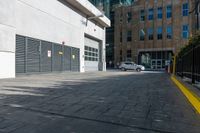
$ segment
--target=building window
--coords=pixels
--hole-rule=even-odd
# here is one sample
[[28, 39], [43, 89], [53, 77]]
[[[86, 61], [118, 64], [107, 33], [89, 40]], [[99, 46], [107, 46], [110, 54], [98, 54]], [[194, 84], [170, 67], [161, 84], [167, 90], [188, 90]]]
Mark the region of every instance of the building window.
[[140, 21], [145, 21], [145, 12], [146, 11], [142, 10], [140, 12]]
[[127, 50], [127, 59], [131, 59], [132, 55], [132, 51], [131, 50]]
[[119, 22], [122, 23], [122, 17], [120, 16]]
[[185, 3], [184, 5], [183, 3], [182, 10], [183, 16], [188, 16], [189, 11], [188, 4], [189, 3]]
[[189, 29], [188, 25], [183, 25], [182, 30], [182, 36], [185, 40], [186, 39], [189, 37]]
[[172, 26], [167, 26], [167, 39], [172, 39]]
[[122, 50], [120, 50], [120, 63], [122, 60]]
[[148, 38], [149, 40], [153, 40], [153, 28], [148, 28]]
[[159, 7], [157, 13], [157, 17], [158, 19], [162, 19], [162, 7]]
[[144, 30], [143, 29], [141, 30], [140, 31], [139, 33], [140, 41], [144, 41], [145, 37]]
[[123, 16], [121, 11], [119, 17], [120, 17], [119, 20], [121, 24], [122, 22]]
[[148, 20], [153, 20], [154, 16], [154, 14], [153, 16], [154, 11], [153, 8], [149, 9]]
[[85, 61], [98, 61], [99, 56], [98, 53], [98, 49], [87, 46], [85, 46], [85, 52], [84, 50], [85, 54]]
[[167, 14], [167, 18], [171, 18], [172, 16], [172, 6], [170, 5], [167, 6], [167, 12], [166, 10]]
[[133, 41], [132, 40], [132, 31], [128, 31], [127, 34], [127, 42]]
[[122, 32], [120, 32], [120, 42], [122, 42]]
[[130, 23], [132, 19], [132, 14], [133, 13], [129, 12], [127, 14], [127, 22]]
[[157, 30], [157, 39], [160, 40], [162, 39], [162, 27], [158, 27]]

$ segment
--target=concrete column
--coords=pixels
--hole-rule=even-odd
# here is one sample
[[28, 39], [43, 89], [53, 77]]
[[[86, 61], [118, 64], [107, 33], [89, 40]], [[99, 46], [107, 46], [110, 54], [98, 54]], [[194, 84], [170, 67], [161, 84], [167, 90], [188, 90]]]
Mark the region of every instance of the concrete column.
[[1, 0], [0, 3], [0, 78], [14, 78], [15, 76], [15, 37], [16, 33], [15, 22], [15, 8], [16, 0]]

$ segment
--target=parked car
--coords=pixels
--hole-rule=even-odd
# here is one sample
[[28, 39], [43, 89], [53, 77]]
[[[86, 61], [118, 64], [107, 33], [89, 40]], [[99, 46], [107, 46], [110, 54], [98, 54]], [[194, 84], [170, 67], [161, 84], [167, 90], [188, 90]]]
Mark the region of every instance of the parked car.
[[122, 62], [120, 66], [119, 65], [119, 69], [123, 70], [121, 71], [132, 70], [136, 70], [138, 72], [146, 70], [145, 69], [145, 67], [141, 65], [138, 65], [133, 62]]

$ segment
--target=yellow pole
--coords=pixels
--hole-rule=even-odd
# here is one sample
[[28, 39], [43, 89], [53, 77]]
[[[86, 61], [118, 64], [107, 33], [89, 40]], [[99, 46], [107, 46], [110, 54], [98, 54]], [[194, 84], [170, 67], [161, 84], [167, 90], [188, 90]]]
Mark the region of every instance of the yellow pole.
[[173, 67], [173, 75], [175, 75], [176, 65], [176, 55], [174, 56]]

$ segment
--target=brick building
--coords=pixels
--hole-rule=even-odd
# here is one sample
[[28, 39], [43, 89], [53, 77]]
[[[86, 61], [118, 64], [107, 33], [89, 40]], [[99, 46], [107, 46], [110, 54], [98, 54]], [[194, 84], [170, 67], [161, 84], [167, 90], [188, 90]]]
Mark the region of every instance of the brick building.
[[[103, 10], [103, 11], [108, 18], [109, 18], [111, 22], [111, 26], [106, 28], [106, 61], [107, 67], [113, 67], [114, 65], [114, 34], [114, 18], [115, 14], [114, 10], [116, 7], [123, 6], [128, 6], [132, 4], [133, 0], [89, 0], [91, 3], [95, 5], [98, 9]], [[111, 61], [111, 65], [110, 63]]]
[[123, 61], [133, 61], [139, 64], [143, 64], [146, 68], [155, 69], [164, 69], [175, 53], [180, 50], [180, 48], [187, 44], [189, 35], [191, 36], [195, 28], [194, 20], [196, 15], [188, 13], [193, 9], [194, 5], [194, 0], [136, 0], [133, 5], [129, 6], [123, 6], [115, 9], [115, 24], [114, 51], [115, 51], [114, 60], [116, 66]]

